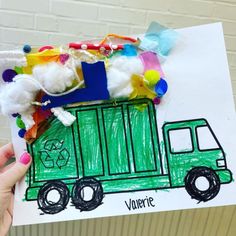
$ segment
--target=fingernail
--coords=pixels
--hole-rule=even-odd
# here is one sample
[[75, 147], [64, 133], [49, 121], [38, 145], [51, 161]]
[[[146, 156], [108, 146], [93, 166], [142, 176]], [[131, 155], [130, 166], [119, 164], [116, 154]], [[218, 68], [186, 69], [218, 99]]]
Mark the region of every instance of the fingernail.
[[30, 162], [31, 158], [30, 154], [26, 152], [23, 154], [21, 155], [23, 156], [21, 156], [19, 161], [21, 161], [19, 162], [23, 164], [26, 165]]

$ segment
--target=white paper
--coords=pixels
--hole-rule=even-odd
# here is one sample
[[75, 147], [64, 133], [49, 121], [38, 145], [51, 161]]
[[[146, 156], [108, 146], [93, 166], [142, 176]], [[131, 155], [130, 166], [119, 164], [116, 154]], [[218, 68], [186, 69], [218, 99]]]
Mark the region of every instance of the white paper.
[[[233, 174], [233, 178], [236, 173], [236, 158], [235, 160], [236, 147], [235, 143], [236, 137], [236, 119], [229, 72], [222, 28], [220, 23], [206, 25], [187, 28], [177, 30], [180, 35], [180, 40], [163, 65], [163, 69], [166, 75], [169, 87], [169, 91], [163, 99], [161, 104], [157, 108], [158, 133], [161, 141], [163, 139], [162, 128], [164, 122], [168, 122], [203, 118], [207, 120], [224, 150], [226, 154], [227, 166]], [[236, 204], [236, 183], [232, 182], [228, 184], [221, 185], [220, 190], [216, 197], [210, 201], [197, 203], [199, 202], [191, 198], [184, 188], [171, 188], [163, 190], [157, 190], [130, 192], [113, 194], [106, 194], [102, 200], [103, 204], [91, 211], [81, 211], [68, 204], [66, 209], [57, 214], [51, 215], [42, 213], [38, 208], [37, 201], [23, 201], [26, 185], [24, 179], [16, 188], [16, 194], [14, 206], [14, 212], [13, 225], [21, 225], [41, 223], [100, 217], [142, 213], [194, 208], [209, 207]], [[14, 122], [12, 120], [12, 134], [15, 151], [18, 158], [26, 148], [24, 141], [18, 137]], [[146, 199], [146, 206], [138, 209], [129, 209], [129, 204], [139, 199]], [[161, 158], [164, 166], [167, 160], [162, 154]], [[181, 144], [181, 139], [176, 143], [177, 149]], [[164, 173], [168, 176], [168, 170], [164, 168]], [[185, 140], [186, 146], [189, 146], [188, 141]]]

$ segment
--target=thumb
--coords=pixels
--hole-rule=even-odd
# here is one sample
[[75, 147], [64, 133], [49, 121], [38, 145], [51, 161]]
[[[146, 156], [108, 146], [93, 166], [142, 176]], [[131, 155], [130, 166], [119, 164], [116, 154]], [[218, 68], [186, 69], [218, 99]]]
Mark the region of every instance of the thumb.
[[19, 158], [21, 159], [17, 160], [13, 166], [1, 175], [1, 188], [5, 189], [12, 188], [16, 183], [22, 179], [22, 178], [26, 173], [31, 163], [31, 159], [32, 159], [29, 153], [25, 153]]

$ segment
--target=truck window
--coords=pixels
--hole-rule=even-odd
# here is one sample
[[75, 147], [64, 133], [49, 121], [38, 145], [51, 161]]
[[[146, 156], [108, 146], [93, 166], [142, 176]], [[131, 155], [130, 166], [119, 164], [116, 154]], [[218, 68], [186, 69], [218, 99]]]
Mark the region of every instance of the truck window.
[[181, 128], [183, 129], [178, 129], [170, 130], [169, 132], [170, 150], [172, 153], [176, 153], [189, 152], [193, 151], [193, 146], [191, 136], [191, 130], [188, 128]]
[[219, 148], [219, 146], [216, 141], [211, 131], [208, 126], [201, 126], [196, 128], [197, 133], [197, 137], [199, 150], [217, 149]]

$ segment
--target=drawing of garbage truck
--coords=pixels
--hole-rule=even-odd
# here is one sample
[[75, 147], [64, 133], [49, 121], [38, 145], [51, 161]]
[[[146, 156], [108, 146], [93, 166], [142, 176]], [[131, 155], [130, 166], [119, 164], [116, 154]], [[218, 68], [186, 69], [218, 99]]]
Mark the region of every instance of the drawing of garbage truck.
[[[66, 108], [72, 115], [76, 116], [76, 120], [71, 127], [65, 127], [55, 118], [49, 119], [49, 128], [37, 139], [26, 147], [34, 159], [27, 178], [28, 186], [25, 197], [27, 201], [37, 201], [39, 208], [46, 214], [55, 214], [65, 209], [71, 199], [72, 205], [82, 211], [91, 211], [98, 207], [102, 202], [105, 195], [115, 193], [164, 189], [184, 187], [191, 197], [199, 201], [208, 201], [212, 199], [218, 194], [221, 185], [232, 182], [232, 175], [226, 164], [225, 154], [216, 136], [208, 123], [206, 119], [198, 119], [170, 122], [165, 123], [162, 128], [162, 142], [159, 141], [155, 107], [152, 100], [144, 99], [111, 102]], [[207, 182], [207, 187], [203, 190], [198, 183], [202, 179]], [[49, 199], [52, 192], [57, 192], [58, 198]], [[91, 193], [89, 198], [85, 195], [86, 191]]]

